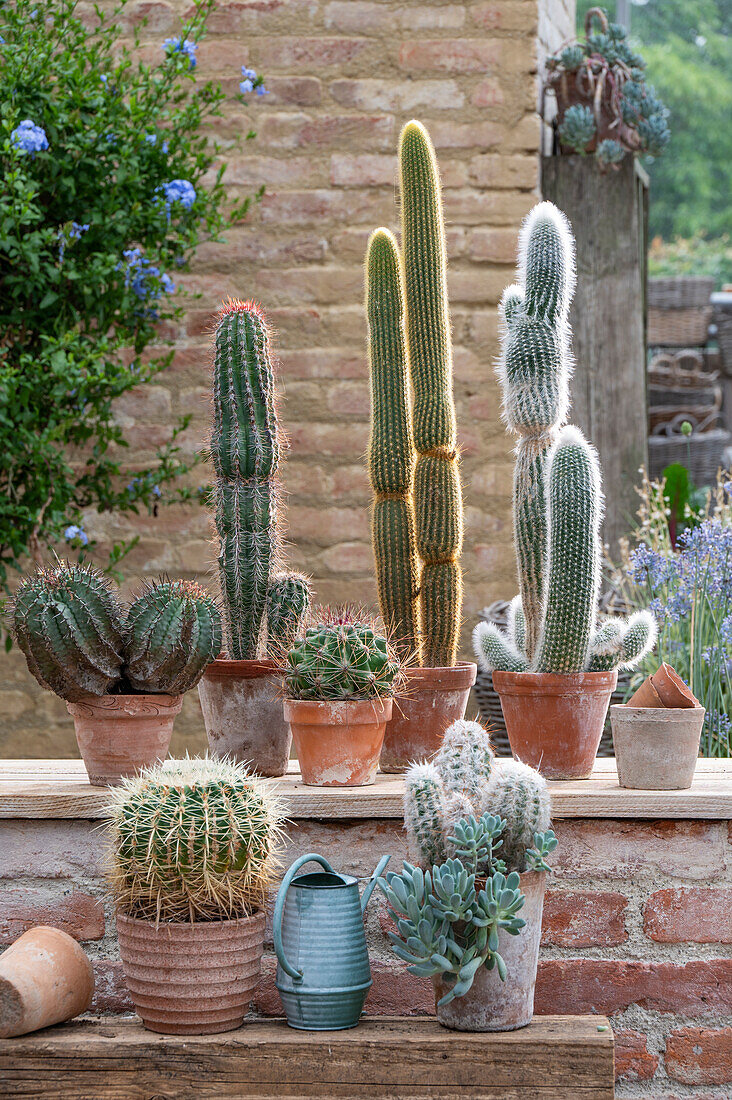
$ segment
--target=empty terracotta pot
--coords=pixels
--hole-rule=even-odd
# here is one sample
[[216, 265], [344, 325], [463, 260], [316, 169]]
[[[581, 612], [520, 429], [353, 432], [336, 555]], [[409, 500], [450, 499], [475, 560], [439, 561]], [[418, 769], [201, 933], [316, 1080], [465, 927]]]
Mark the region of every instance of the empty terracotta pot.
[[477, 665], [471, 662], [461, 662], [453, 667], [439, 668], [411, 668], [406, 671], [407, 686], [404, 694], [395, 698], [392, 716], [387, 724], [380, 764], [382, 772], [404, 772], [411, 763], [431, 757], [440, 747], [445, 730], [455, 721], [464, 717], [471, 688], [476, 681]]
[[[534, 996], [541, 932], [541, 927], [546, 879], [545, 872], [526, 872], [520, 876], [520, 889], [525, 895], [525, 903], [519, 914], [527, 923], [518, 936], [511, 936], [503, 930], [499, 931], [499, 952], [505, 961], [508, 973], [505, 982], [500, 979], [497, 969], [488, 970], [483, 966], [478, 972], [468, 993], [454, 999], [447, 1005], [436, 1008], [437, 1019], [443, 1026], [462, 1031], [487, 1032], [513, 1030], [528, 1025], [533, 1017]], [[436, 1002], [448, 991], [450, 985], [437, 975], [433, 980]]]
[[590, 776], [600, 742], [611, 695], [617, 684], [617, 671], [611, 671], [564, 674], [494, 671], [493, 684], [500, 698], [512, 753], [515, 758], [537, 769], [548, 779], [582, 779]]
[[[686, 684], [670, 665], [663, 663], [650, 679], [663, 706], [667, 708], [692, 708], [700, 706], [699, 702]], [[635, 705], [639, 705], [634, 698]]]
[[265, 927], [265, 913], [261, 911], [251, 916], [234, 920], [177, 924], [141, 920], [118, 914], [117, 925], [120, 953], [125, 979], [137, 1012], [148, 1029], [161, 1033], [198, 1035], [228, 1031], [241, 1025], [259, 980]]
[[611, 723], [620, 787], [647, 790], [677, 790], [691, 787], [697, 760], [705, 712], [703, 707], [685, 708], [642, 708], [625, 704], [610, 706]]
[[258, 774], [267, 777], [282, 776], [287, 770], [293, 737], [282, 712], [282, 675], [274, 661], [234, 660], [219, 658], [210, 664], [198, 686], [199, 695], [211, 756], [226, 757], [248, 765]]
[[60, 929], [38, 925], [24, 933], [0, 957], [0, 1037], [4, 1038], [21, 1035], [70, 1019], [89, 1008], [94, 990], [94, 975], [91, 962], [77, 942]]
[[182, 708], [182, 695], [145, 694], [141, 695], [123, 695], [89, 696], [82, 701], [67, 702], [67, 709], [73, 718], [78, 745], [92, 786], [118, 785], [122, 778], [133, 776], [142, 768], [164, 760], [167, 755], [175, 718]]
[[392, 712], [392, 698], [357, 701], [307, 701], [284, 698], [284, 716], [290, 724], [304, 784], [318, 786], [360, 786], [374, 784], [384, 738], [385, 726]]

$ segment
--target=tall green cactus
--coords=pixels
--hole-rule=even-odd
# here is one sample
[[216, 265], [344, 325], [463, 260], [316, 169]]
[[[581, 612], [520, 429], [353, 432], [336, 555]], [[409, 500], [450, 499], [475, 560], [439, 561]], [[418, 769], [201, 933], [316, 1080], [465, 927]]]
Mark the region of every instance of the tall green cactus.
[[276, 413], [275, 383], [268, 326], [262, 310], [254, 303], [231, 300], [221, 308], [216, 325], [213, 391], [214, 417], [211, 452], [216, 478], [216, 524], [220, 540], [219, 567], [224, 610], [228, 656], [233, 659], [256, 659], [262, 649], [262, 625], [272, 566], [278, 549], [277, 507], [278, 499], [276, 476], [281, 453]]
[[[426, 129], [414, 120], [402, 130], [399, 148], [403, 256], [404, 304], [402, 308], [402, 275], [394, 238], [384, 229], [372, 235], [367, 256], [367, 311], [369, 323], [373, 413], [370, 469], [375, 498], [373, 539], [382, 614], [409, 635], [418, 599], [419, 615], [414, 647], [421, 665], [432, 667], [455, 665], [462, 608], [462, 575], [459, 563], [463, 534], [461, 489], [458, 466], [455, 415], [452, 388], [452, 353], [446, 283], [446, 250], [439, 177], [435, 153]], [[410, 432], [408, 405], [407, 364], [413, 397]], [[389, 451], [396, 443], [398, 455], [390, 467]], [[420, 559], [416, 586], [412, 581], [415, 560]], [[408, 510], [413, 497], [414, 537]]]
[[21, 582], [15, 598], [12, 612], [14, 636], [27, 661], [29, 669], [41, 685], [69, 701], [79, 700], [88, 694], [102, 695], [120, 682], [124, 655], [125, 631], [122, 610], [106, 581], [90, 567], [60, 561], [55, 567], [43, 568]]

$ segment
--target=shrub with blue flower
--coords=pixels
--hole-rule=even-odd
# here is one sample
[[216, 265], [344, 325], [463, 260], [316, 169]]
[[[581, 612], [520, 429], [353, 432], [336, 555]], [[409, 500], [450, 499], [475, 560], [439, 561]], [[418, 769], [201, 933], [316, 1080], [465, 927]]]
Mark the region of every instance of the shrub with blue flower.
[[196, 191], [190, 181], [183, 179], [175, 179], [162, 185], [162, 191], [164, 195], [166, 204], [169, 207], [178, 202], [184, 209], [189, 210], [196, 200]]
[[180, 53], [189, 59], [189, 69], [195, 69], [197, 62], [196, 53], [199, 45], [194, 41], [177, 37], [170, 37], [165, 40], [162, 47], [168, 56], [173, 56]]
[[64, 532], [64, 538], [68, 543], [75, 544], [81, 547], [87, 547], [89, 543], [88, 536], [82, 527], [77, 525], [69, 525]]
[[241, 70], [243, 79], [240, 83], [239, 87], [241, 95], [245, 95], [255, 91], [256, 95], [261, 96], [269, 94], [268, 90], [264, 86], [263, 77], [254, 70], [243, 66]]
[[29, 153], [34, 156], [36, 152], [44, 151], [49, 148], [49, 143], [44, 129], [29, 118], [21, 121], [11, 134], [11, 141], [15, 149], [22, 153]]

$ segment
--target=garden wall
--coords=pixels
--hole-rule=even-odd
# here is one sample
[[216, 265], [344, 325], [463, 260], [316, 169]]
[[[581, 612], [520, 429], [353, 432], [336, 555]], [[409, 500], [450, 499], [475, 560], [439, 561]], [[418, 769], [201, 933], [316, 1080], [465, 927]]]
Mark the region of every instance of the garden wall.
[[[199, 49], [198, 74], [219, 77], [234, 100], [243, 63], [264, 73], [270, 96], [251, 97], [247, 112], [232, 101], [217, 136], [231, 147], [225, 179], [234, 194], [250, 193], [263, 183], [267, 193], [247, 224], [231, 231], [225, 244], [202, 246], [185, 285], [201, 294], [177, 331], [174, 367], [154, 385], [125, 398], [118, 407], [135, 458], [143, 462], [169, 437], [174, 419], [185, 412], [194, 416], [184, 444], [192, 453], [201, 445], [208, 428], [208, 332], [217, 303], [228, 294], [260, 299], [275, 326], [281, 359], [284, 421], [292, 446], [285, 470], [292, 563], [313, 575], [319, 601], [374, 600], [368, 525], [368, 492], [362, 459], [367, 439], [368, 395], [361, 263], [369, 230], [382, 223], [397, 228], [395, 145], [401, 125], [415, 115], [427, 124], [438, 149], [444, 184], [455, 352], [455, 383], [465, 496], [466, 643], [477, 610], [497, 597], [511, 597], [515, 589], [509, 502], [512, 468], [510, 444], [501, 424], [492, 364], [497, 351], [496, 303], [512, 277], [517, 229], [537, 196], [539, 140], [537, 59], [571, 35], [574, 0], [480, 0], [474, 3], [370, 0], [221, 0], [209, 22], [209, 36]], [[197, 507], [164, 509], [157, 518], [87, 520], [87, 527], [111, 541], [137, 532], [141, 539], [126, 564], [131, 575], [206, 575], [214, 558], [206, 512]], [[0, 752], [9, 756], [64, 757], [75, 753], [72, 727], [62, 702], [37, 691], [17, 653], [0, 659], [0, 708], [7, 717]], [[178, 33], [188, 4], [179, 0], [130, 0], [125, 30], [149, 18], [142, 35], [146, 56], [156, 61], [164, 38]], [[177, 724], [172, 750], [199, 749], [197, 699], [192, 696]], [[257, 140], [235, 144], [252, 126]]]

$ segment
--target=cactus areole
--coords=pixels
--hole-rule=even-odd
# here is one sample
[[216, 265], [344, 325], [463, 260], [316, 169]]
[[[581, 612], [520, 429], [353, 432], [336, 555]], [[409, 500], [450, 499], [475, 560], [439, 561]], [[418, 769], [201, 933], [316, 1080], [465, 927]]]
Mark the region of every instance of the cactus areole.
[[473, 634], [475, 652], [483, 669], [494, 674], [494, 685], [500, 696], [513, 753], [554, 778], [582, 778], [589, 775], [598, 748], [610, 695], [616, 684], [618, 668], [631, 668], [652, 648], [655, 640], [655, 623], [649, 612], [639, 612], [629, 619], [598, 620], [601, 556], [602, 484], [597, 454], [578, 429], [567, 424], [571, 367], [569, 312], [575, 285], [574, 241], [567, 218], [550, 202], [539, 203], [526, 218], [519, 237], [517, 283], [507, 288], [501, 301], [502, 353], [498, 369], [507, 426], [518, 438], [514, 476], [513, 511], [519, 594], [512, 602], [507, 632], [489, 623], [478, 623]]

